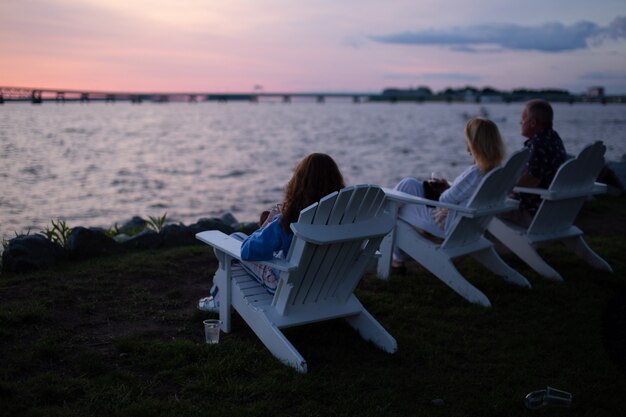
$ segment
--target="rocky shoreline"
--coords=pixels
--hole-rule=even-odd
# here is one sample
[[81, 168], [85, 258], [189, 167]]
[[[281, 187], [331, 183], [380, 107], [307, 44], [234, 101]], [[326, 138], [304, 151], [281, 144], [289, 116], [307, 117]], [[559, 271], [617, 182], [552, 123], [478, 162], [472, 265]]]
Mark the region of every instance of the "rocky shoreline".
[[130, 251], [174, 247], [201, 244], [195, 237], [196, 233], [208, 230], [218, 230], [228, 234], [239, 231], [249, 234], [258, 228], [258, 223], [240, 223], [233, 215], [228, 213], [219, 218], [204, 218], [191, 225], [177, 224], [169, 224], [165, 225], [157, 231], [149, 228], [147, 221], [138, 216], [134, 216], [131, 220], [118, 229], [118, 233], [112, 236], [105, 230], [100, 228], [87, 228], [79, 226], [72, 228], [64, 245], [53, 241], [40, 234], [26, 235], [17, 236], [9, 241], [2, 254], [1, 272], [21, 273], [49, 267], [64, 261], [85, 259], [97, 256], [119, 254]]
[[[208, 230], [219, 230], [227, 234], [239, 231], [249, 234], [259, 227], [257, 222], [240, 223], [232, 214], [228, 213], [221, 217], [204, 218], [189, 226], [182, 224], [167, 224], [157, 231], [150, 229], [148, 221], [136, 216], [119, 228], [113, 237], [105, 229], [97, 228], [73, 227], [63, 245], [53, 241], [40, 234], [18, 236], [8, 241], [2, 255], [0, 273], [20, 273], [49, 267], [68, 260], [86, 259], [91, 257], [124, 253], [128, 251], [163, 248], [201, 244], [195, 237], [196, 233]], [[598, 178], [598, 181], [608, 184], [608, 195], [617, 196], [623, 193], [626, 180], [626, 161], [608, 162]]]

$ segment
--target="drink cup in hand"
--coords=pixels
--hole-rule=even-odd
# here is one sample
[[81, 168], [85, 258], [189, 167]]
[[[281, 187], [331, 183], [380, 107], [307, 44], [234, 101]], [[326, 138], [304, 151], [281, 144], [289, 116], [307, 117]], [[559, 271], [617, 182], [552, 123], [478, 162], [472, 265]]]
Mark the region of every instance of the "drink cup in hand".
[[448, 188], [447, 180], [438, 178], [436, 172], [432, 172], [429, 180], [422, 182], [423, 186], [424, 198], [431, 200], [439, 200], [440, 194]]
[[439, 176], [436, 172], [432, 172], [430, 177], [429, 182], [434, 189], [441, 190], [445, 190], [447, 187], [447, 181]]

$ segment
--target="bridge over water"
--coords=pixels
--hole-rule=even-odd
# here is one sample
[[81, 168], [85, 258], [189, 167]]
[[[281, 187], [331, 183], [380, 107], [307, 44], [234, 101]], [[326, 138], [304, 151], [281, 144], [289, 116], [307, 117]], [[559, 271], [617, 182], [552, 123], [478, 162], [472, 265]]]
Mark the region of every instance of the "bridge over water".
[[150, 102], [187, 102], [216, 101], [220, 102], [239, 101], [257, 102], [261, 100], [281, 101], [288, 103], [295, 99], [309, 100], [322, 103], [329, 99], [348, 99], [355, 103], [374, 100], [379, 101], [385, 99], [381, 93], [339, 93], [317, 92], [263, 92], [241, 93], [223, 93], [201, 92], [197, 93], [181, 92], [167, 92], [163, 93], [149, 92], [114, 92], [78, 90], [18, 87], [0, 87], [0, 103], [7, 101], [29, 101], [36, 104], [46, 101], [57, 102], [76, 101], [86, 103], [92, 101], [103, 101], [107, 102], [128, 101], [133, 103]]
[[479, 95], [468, 96], [456, 93], [423, 94], [418, 90], [388, 89], [380, 93], [364, 92], [348, 92], [344, 93], [322, 92], [261, 92], [239, 93], [204, 92], [121, 92], [61, 89], [18, 87], [0, 87], [0, 104], [10, 101], [29, 101], [35, 104], [40, 104], [46, 101], [61, 103], [68, 101], [87, 103], [91, 101], [102, 101], [106, 102], [127, 101], [132, 103], [153, 102], [162, 103], [171, 102], [186, 102], [195, 103], [205, 101], [215, 101], [219, 102], [240, 101], [256, 102], [263, 101], [280, 101], [288, 103], [293, 100], [314, 101], [322, 103], [329, 99], [349, 100], [355, 103], [366, 102], [416, 102], [431, 101], [486, 103], [500, 102], [522, 102], [534, 98], [543, 98], [552, 102], [567, 102], [571, 104], [576, 102], [599, 103], [603, 104], [612, 103], [626, 103], [626, 95], [606, 96], [596, 96], [561, 94], [557, 95], [530, 93], [519, 93], [483, 96]]

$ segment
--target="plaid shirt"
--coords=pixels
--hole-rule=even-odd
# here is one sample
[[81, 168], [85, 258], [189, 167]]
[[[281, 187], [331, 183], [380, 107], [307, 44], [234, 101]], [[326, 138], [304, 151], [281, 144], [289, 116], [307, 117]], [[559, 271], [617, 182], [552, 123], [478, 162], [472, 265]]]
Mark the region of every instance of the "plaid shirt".
[[[525, 168], [525, 172], [540, 180], [539, 188], [547, 189], [550, 185], [558, 169], [567, 157], [563, 143], [557, 132], [551, 129], [547, 129], [534, 135], [524, 143], [525, 147], [529, 148], [531, 152], [529, 160]], [[519, 193], [520, 209], [527, 210], [534, 216], [541, 202], [541, 198], [539, 196], [523, 193]]]

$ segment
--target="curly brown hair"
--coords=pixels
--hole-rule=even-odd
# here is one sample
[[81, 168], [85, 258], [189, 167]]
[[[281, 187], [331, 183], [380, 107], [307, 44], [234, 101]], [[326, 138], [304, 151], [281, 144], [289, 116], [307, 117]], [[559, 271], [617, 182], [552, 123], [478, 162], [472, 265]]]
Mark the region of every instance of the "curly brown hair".
[[321, 153], [311, 153], [299, 162], [295, 169], [292, 177], [285, 187], [285, 196], [282, 204], [281, 217], [280, 223], [284, 230], [289, 231], [291, 223], [297, 221], [300, 211], [329, 194], [345, 187], [344, 180], [342, 175], [336, 163], [329, 155]]

